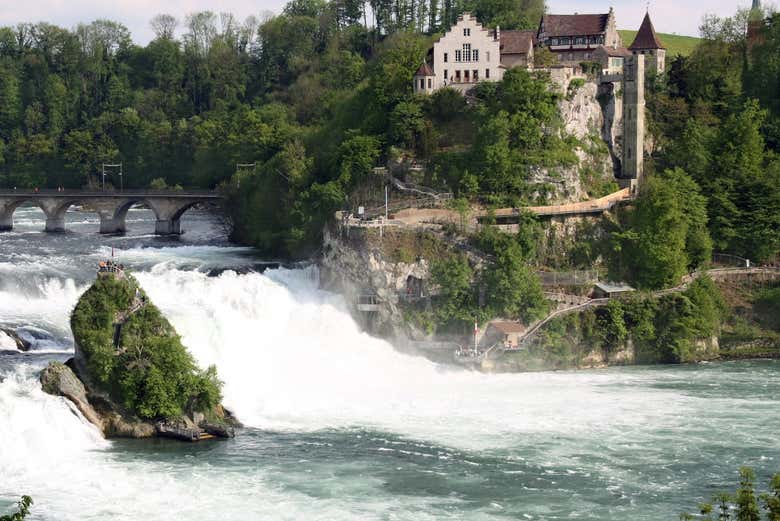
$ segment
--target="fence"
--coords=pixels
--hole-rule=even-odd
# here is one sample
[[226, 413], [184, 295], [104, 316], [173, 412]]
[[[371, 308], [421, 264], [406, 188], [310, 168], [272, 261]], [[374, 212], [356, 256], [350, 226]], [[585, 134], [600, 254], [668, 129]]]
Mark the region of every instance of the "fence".
[[584, 285], [598, 282], [599, 278], [599, 274], [597, 270], [573, 270], [575, 271], [557, 272], [537, 272], [543, 286], [563, 286]]

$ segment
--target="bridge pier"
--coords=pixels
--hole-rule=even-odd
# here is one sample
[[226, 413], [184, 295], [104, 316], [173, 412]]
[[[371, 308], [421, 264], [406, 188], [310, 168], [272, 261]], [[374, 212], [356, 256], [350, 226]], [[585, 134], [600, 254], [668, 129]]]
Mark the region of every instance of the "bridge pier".
[[177, 235], [181, 234], [181, 224], [180, 219], [170, 218], [172, 219], [157, 219], [155, 225], [155, 235]]
[[108, 214], [99, 211], [100, 224], [99, 233], [104, 234], [113, 234], [126, 232], [125, 215], [117, 216], [112, 213]]
[[13, 220], [12, 213], [4, 214], [6, 213], [0, 213], [0, 232], [5, 231], [11, 231], [13, 228]]
[[46, 232], [65, 232], [65, 219], [63, 215], [56, 214], [52, 216], [46, 215], [45, 228]]

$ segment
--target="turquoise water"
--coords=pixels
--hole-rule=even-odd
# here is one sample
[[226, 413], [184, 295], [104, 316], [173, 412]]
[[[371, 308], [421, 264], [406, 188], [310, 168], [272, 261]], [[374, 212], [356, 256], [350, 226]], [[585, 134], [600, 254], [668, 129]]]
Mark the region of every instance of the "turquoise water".
[[[147, 236], [152, 217], [138, 210], [127, 237], [106, 238], [96, 235], [97, 221], [79, 214], [70, 216], [72, 233], [54, 237], [41, 235], [42, 219], [32, 210], [22, 210], [25, 221], [13, 234], [0, 234], [0, 324], [19, 328], [35, 342], [34, 352], [0, 354], [0, 508], [25, 493], [35, 497], [35, 520], [120, 519], [370, 519], [393, 520], [460, 519], [558, 519], [643, 520], [673, 519], [717, 491], [734, 488], [738, 466], [753, 465], [762, 482], [780, 469], [780, 362], [763, 361], [487, 376], [440, 366], [397, 352], [387, 343], [363, 334], [348, 315], [341, 297], [317, 290], [316, 269], [251, 270], [258, 262], [250, 250], [235, 247], [220, 238], [220, 228], [206, 215], [194, 213], [184, 225], [191, 231], [177, 242]], [[183, 336], [183, 341], [201, 363], [215, 363], [225, 383], [225, 401], [247, 425], [234, 440], [187, 444], [166, 441], [104, 440], [62, 400], [43, 394], [36, 375], [49, 359], [66, 359], [73, 348], [67, 327], [68, 311], [92, 278], [93, 265], [113, 247]]]

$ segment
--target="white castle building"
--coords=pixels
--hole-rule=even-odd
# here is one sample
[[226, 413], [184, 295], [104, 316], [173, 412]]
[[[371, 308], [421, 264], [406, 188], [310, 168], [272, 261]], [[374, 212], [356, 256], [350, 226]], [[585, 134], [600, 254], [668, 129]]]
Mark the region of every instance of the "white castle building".
[[502, 79], [504, 69], [501, 65], [501, 49], [497, 31], [491, 31], [485, 28], [469, 13], [465, 13], [459, 17], [458, 22], [437, 41], [433, 44], [433, 68], [426, 63], [420, 67], [414, 77], [414, 92], [429, 93], [442, 87], [472, 84], [482, 80], [495, 81]]

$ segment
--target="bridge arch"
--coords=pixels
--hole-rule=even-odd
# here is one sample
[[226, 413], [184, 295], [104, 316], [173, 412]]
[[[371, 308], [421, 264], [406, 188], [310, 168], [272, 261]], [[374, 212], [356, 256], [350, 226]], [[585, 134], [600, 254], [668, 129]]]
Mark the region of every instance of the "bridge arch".
[[[61, 200], [55, 200], [46, 204], [49, 209], [43, 208], [46, 215], [46, 221], [45, 230], [48, 232], [61, 232], [65, 231], [65, 227], [66, 215], [69, 209], [73, 206], [85, 203], [77, 197], [72, 198]], [[97, 213], [100, 217], [100, 212], [96, 210], [90, 213]]]
[[27, 203], [42, 210], [44, 214], [46, 223], [46, 231], [55, 231], [48, 229], [49, 221], [49, 217], [52, 211], [52, 207], [46, 200], [30, 197], [16, 197], [7, 201], [0, 201], [0, 231], [9, 231], [13, 229], [13, 216], [17, 209]]

